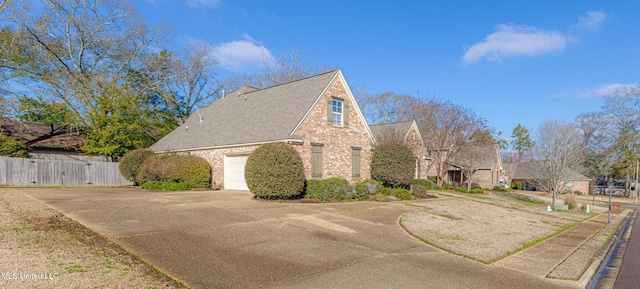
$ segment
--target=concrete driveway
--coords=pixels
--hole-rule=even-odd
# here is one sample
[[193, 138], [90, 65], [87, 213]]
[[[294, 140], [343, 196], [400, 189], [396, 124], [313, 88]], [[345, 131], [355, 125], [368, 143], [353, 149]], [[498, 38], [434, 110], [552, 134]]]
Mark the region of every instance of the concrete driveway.
[[404, 213], [417, 208], [405, 202], [382, 203], [366, 202], [323, 204], [267, 202], [253, 200], [248, 192], [230, 191], [151, 192], [137, 189], [107, 188], [76, 189], [62, 188], [22, 189], [4, 188], [40, 201], [112, 240], [155, 267], [192, 288], [574, 288], [572, 283], [541, 278], [508, 269], [485, 265], [443, 252], [429, 246], [407, 234], [400, 226], [398, 220]]

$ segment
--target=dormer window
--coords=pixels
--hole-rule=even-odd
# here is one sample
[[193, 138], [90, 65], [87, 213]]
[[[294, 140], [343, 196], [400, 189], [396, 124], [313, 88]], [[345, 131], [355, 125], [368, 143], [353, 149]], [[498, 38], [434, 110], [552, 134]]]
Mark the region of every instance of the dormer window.
[[341, 100], [333, 99], [332, 102], [332, 124], [335, 126], [342, 126], [343, 124], [343, 103]]

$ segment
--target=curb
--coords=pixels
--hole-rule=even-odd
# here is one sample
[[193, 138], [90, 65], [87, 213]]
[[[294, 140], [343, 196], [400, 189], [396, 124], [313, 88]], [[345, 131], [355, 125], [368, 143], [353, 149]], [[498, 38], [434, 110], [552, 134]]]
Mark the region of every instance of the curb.
[[630, 222], [632, 213], [634, 211], [630, 211], [618, 227], [612, 237], [594, 259], [592, 263], [585, 271], [581, 277], [578, 281], [578, 284], [583, 288], [590, 288], [592, 282], [594, 277], [597, 273], [601, 271], [602, 265], [607, 263], [605, 261], [609, 259], [611, 251], [614, 245], [617, 241], [621, 233], [626, 231]]

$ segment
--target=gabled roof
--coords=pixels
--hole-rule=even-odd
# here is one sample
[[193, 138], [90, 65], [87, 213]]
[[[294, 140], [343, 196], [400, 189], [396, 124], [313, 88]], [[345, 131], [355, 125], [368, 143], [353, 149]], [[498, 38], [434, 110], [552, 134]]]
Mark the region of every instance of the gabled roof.
[[207, 107], [200, 108], [179, 127], [150, 147], [155, 151], [182, 151], [263, 143], [272, 141], [301, 140], [294, 134], [302, 121], [313, 106], [325, 92], [336, 77], [342, 77], [341, 71], [337, 69], [331, 71], [286, 83], [261, 89], [250, 87], [244, 87], [228, 94]]
[[51, 124], [35, 122], [28, 122], [3, 118], [0, 118], [0, 133], [4, 134], [17, 141], [33, 149], [52, 149], [79, 150], [84, 143], [84, 136], [78, 131], [74, 131], [63, 125]]
[[403, 122], [399, 122], [379, 124], [369, 126], [374, 138], [378, 139], [382, 137], [386, 132], [391, 131], [395, 132], [402, 133], [403, 137], [406, 138], [411, 128], [415, 121], [405, 121]]
[[494, 162], [497, 160], [499, 167], [501, 164], [500, 156], [498, 144], [472, 144], [462, 148], [457, 152], [451, 164], [456, 167], [472, 167], [480, 169], [489, 169], [493, 168]]
[[[535, 163], [531, 162], [526, 162], [517, 164], [511, 163], [504, 163], [504, 169], [506, 173], [513, 175], [509, 177], [513, 180], [514, 179], [527, 180], [535, 179]], [[569, 181], [587, 181], [592, 180], [585, 176], [574, 170], [569, 168], [569, 175], [567, 179]]]

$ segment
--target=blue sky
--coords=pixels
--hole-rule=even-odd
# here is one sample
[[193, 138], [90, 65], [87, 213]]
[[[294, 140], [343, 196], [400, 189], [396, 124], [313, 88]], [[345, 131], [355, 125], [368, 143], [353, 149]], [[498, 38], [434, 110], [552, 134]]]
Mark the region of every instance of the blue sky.
[[640, 63], [640, 1], [337, 1], [242, 1], [220, 0], [132, 0], [148, 24], [163, 22], [171, 28], [172, 41], [178, 48], [190, 41], [204, 42], [212, 47], [219, 64], [216, 70], [220, 78], [236, 73], [248, 72], [260, 65], [261, 61], [276, 54], [301, 49], [309, 64], [328, 65], [342, 70], [351, 86], [373, 94], [389, 91], [424, 96], [436, 96], [470, 108], [486, 120], [490, 126], [508, 136], [519, 122], [533, 132], [545, 120], [573, 120], [578, 113], [601, 110], [604, 96], [610, 94], [616, 87], [638, 83]]

